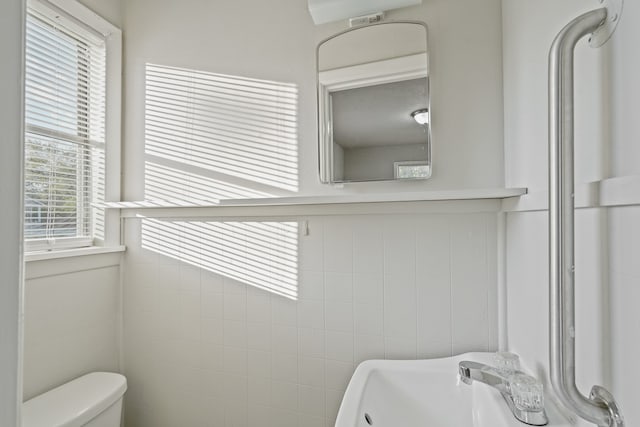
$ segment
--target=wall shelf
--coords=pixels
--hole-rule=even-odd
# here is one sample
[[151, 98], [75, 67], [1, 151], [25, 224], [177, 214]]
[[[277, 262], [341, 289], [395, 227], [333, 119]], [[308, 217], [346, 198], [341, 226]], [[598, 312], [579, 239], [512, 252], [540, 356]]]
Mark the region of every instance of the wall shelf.
[[[270, 198], [225, 199], [199, 203], [153, 200], [138, 201], [108, 202], [103, 205], [108, 209], [120, 209], [122, 217], [240, 217], [317, 215], [326, 214], [409, 213], [422, 206], [424, 210], [428, 202], [467, 202], [477, 201], [494, 202], [484, 204], [479, 210], [493, 211], [499, 209], [499, 201], [506, 198], [522, 196], [527, 193], [527, 188], [496, 188], [492, 189], [436, 190], [436, 191], [338, 195], [278, 197]], [[434, 207], [433, 203], [428, 203], [432, 209], [447, 211], [447, 207], [440, 203], [438, 207]], [[458, 203], [458, 208], [452, 210], [473, 210], [467, 205]], [[452, 205], [448, 203], [449, 211]]]

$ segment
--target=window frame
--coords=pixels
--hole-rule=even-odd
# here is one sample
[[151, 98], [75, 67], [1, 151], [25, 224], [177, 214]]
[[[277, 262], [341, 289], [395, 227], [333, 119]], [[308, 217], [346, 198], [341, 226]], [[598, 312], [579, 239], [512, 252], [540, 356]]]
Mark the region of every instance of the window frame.
[[[71, 30], [89, 34], [104, 40], [106, 61], [105, 70], [105, 133], [104, 198], [105, 202], [119, 201], [121, 184], [121, 98], [122, 76], [122, 34], [121, 30], [76, 0], [27, 0], [27, 7], [43, 15]], [[104, 209], [104, 240], [94, 237], [65, 237], [54, 239], [36, 239], [24, 240], [24, 249], [26, 253], [45, 251], [53, 251], [86, 247], [115, 247], [120, 245], [120, 219], [118, 210]], [[27, 135], [29, 127], [25, 123], [23, 138]]]

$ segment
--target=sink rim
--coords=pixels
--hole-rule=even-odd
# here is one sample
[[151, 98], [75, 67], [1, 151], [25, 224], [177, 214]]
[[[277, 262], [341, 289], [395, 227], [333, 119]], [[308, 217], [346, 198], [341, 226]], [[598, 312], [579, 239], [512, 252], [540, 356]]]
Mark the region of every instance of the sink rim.
[[[367, 360], [358, 365], [345, 391], [336, 420], [335, 427], [355, 427], [360, 416], [360, 410], [367, 382], [373, 372], [404, 372], [418, 371], [426, 373], [431, 371], [441, 373], [451, 372], [452, 381], [457, 381], [458, 363], [463, 360], [475, 361], [492, 365], [494, 353], [490, 352], [469, 352], [454, 356], [429, 359], [405, 360], [385, 360], [381, 359]], [[481, 397], [483, 401], [495, 402], [499, 413], [496, 417], [505, 417], [513, 422], [513, 426], [526, 426], [526, 424], [519, 422], [513, 416], [497, 390], [480, 383], [475, 382], [470, 386], [466, 386], [473, 395], [470, 411], [474, 414], [478, 410], [474, 407], [475, 397]], [[566, 427], [571, 425], [570, 419], [562, 413], [554, 403], [548, 389], [545, 386], [545, 404], [549, 421], [549, 426]]]

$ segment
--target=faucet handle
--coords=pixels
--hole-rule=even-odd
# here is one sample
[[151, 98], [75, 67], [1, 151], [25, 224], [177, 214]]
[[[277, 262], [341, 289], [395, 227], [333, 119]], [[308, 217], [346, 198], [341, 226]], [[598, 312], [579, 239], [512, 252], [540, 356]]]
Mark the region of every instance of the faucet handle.
[[510, 389], [513, 402], [518, 409], [525, 411], [531, 411], [535, 412], [544, 410], [544, 403], [543, 384], [538, 380], [530, 375], [519, 373], [515, 373], [508, 377], [508, 385]]
[[520, 366], [519, 357], [517, 354], [508, 352], [498, 352], [494, 354], [494, 365], [496, 369], [506, 376], [520, 371]]

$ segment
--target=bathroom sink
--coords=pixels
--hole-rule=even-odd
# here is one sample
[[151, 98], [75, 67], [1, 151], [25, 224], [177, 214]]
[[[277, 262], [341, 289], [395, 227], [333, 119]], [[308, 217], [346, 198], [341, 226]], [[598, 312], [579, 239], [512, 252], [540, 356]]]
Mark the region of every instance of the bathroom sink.
[[[514, 418], [501, 395], [498, 391], [478, 382], [467, 385], [458, 380], [458, 363], [464, 359], [488, 364], [492, 363], [493, 353], [467, 353], [454, 357], [437, 359], [408, 361], [384, 360], [372, 360], [361, 363], [354, 373], [345, 393], [337, 418], [335, 427], [519, 427], [526, 426]], [[560, 426], [568, 426], [567, 420], [547, 404], [547, 412], [550, 420], [549, 425]]]

